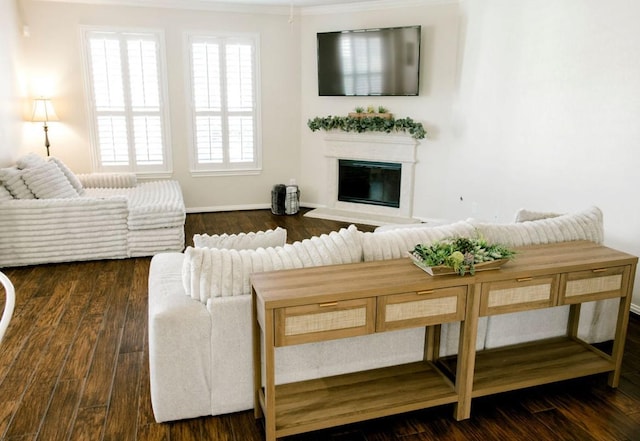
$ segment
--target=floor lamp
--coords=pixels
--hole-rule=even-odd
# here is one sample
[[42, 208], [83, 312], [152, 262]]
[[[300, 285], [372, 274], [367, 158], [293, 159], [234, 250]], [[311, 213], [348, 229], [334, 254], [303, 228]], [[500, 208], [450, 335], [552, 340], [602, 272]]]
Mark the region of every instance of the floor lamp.
[[45, 144], [47, 152], [47, 156], [50, 156], [49, 149], [50, 145], [48, 135], [48, 127], [47, 122], [52, 121], [58, 121], [58, 118], [56, 114], [50, 99], [40, 98], [34, 100], [33, 107], [33, 111], [31, 121], [34, 122], [44, 122]]

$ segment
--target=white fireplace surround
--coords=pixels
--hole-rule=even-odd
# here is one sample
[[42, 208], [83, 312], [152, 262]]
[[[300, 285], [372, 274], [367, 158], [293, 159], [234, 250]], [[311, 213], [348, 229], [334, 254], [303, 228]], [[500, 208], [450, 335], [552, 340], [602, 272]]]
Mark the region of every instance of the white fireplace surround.
[[[342, 221], [382, 225], [392, 223], [411, 223], [419, 221], [412, 218], [413, 210], [413, 196], [417, 140], [407, 135], [356, 133], [330, 133], [325, 138], [325, 155], [327, 163], [327, 177], [325, 195], [326, 206], [307, 213], [308, 216]], [[338, 201], [338, 159], [345, 159], [397, 163], [401, 163], [400, 203], [398, 208], [360, 203]]]

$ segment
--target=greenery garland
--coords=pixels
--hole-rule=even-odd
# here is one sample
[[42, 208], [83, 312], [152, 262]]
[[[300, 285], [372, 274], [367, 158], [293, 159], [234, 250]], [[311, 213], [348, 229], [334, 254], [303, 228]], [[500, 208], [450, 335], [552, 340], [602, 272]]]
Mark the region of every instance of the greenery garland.
[[356, 132], [360, 133], [368, 131], [373, 131], [389, 133], [396, 131], [408, 132], [414, 139], [424, 139], [427, 133], [422, 124], [414, 121], [410, 118], [397, 119], [391, 118], [384, 118], [377, 116], [360, 118], [347, 116], [328, 116], [326, 117], [318, 117], [308, 120], [307, 126], [313, 131], [322, 130], [329, 131], [334, 129], [338, 129], [347, 132]]

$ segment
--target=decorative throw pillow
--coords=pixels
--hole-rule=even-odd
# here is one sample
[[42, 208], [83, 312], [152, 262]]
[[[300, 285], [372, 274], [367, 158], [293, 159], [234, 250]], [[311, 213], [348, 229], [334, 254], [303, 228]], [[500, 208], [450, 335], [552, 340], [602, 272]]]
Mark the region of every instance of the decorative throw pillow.
[[559, 213], [545, 212], [539, 212], [523, 209], [521, 209], [516, 212], [515, 221], [517, 223], [551, 218], [563, 215]]
[[580, 240], [587, 240], [597, 243], [602, 243], [604, 239], [604, 232], [602, 211], [595, 206], [581, 212], [544, 219], [511, 224], [497, 224], [473, 222], [479, 233], [483, 235], [489, 242], [502, 244], [506, 246], [522, 246]]
[[414, 249], [415, 245], [420, 244], [430, 244], [436, 241], [451, 237], [475, 237], [475, 228], [468, 221], [459, 221], [455, 223], [431, 227], [417, 226], [414, 228], [404, 228], [371, 233], [367, 232], [363, 233], [363, 255], [365, 261], [385, 260], [406, 257], [408, 252]]
[[242, 250], [213, 248], [199, 248], [187, 247], [182, 270], [183, 285], [187, 295], [206, 304], [209, 298], [223, 296], [250, 295], [250, 275], [255, 272], [359, 262], [362, 257], [361, 234], [353, 224], [346, 229], [297, 242], [278, 247], [259, 248], [255, 250], [246, 249]]
[[270, 230], [246, 233], [213, 235], [203, 234], [195, 234], [193, 238], [195, 248], [214, 248], [233, 249], [240, 250], [284, 246], [286, 242], [287, 232], [284, 228], [278, 227], [274, 230]]
[[84, 189], [82, 184], [76, 175], [59, 159], [55, 157], [50, 157], [49, 160], [50, 162], [54, 162], [60, 169], [66, 177], [72, 186], [80, 196], [84, 194]]
[[22, 177], [25, 183], [35, 196], [40, 199], [63, 198], [73, 198], [79, 196], [77, 192], [72, 186], [67, 178], [55, 162], [46, 162], [42, 165], [24, 170]]
[[0, 201], [11, 200], [13, 200], [14, 199], [10, 192], [5, 188], [5, 186], [0, 184]]
[[17, 160], [16, 163], [17, 168], [22, 169], [31, 168], [45, 163], [44, 159], [38, 155], [34, 153], [30, 153], [22, 157]]
[[36, 197], [26, 185], [22, 178], [23, 173], [24, 171], [14, 167], [6, 168], [0, 169], [0, 179], [6, 188], [12, 195], [15, 199], [33, 199]]

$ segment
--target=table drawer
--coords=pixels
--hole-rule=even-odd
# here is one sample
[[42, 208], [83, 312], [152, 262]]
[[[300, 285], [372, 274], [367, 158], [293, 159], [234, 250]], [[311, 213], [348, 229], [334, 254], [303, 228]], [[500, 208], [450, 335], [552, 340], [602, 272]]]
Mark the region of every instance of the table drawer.
[[575, 272], [567, 273], [562, 275], [562, 279], [560, 293], [560, 304], [571, 304], [610, 298], [622, 297], [626, 296], [629, 277], [630, 266], [622, 266], [620, 267], [604, 268]]
[[322, 303], [291, 307], [276, 309], [275, 314], [275, 346], [282, 346], [349, 337], [373, 333], [375, 329], [375, 298], [359, 299]]
[[464, 320], [465, 312], [466, 286], [455, 287], [416, 292], [412, 292], [383, 296], [378, 299], [378, 310], [376, 330], [381, 331], [443, 323], [447, 322]]
[[525, 277], [495, 282], [482, 283], [480, 307], [480, 315], [485, 316], [541, 308], [551, 307], [556, 305], [558, 289], [558, 275], [550, 275], [552, 276]]

